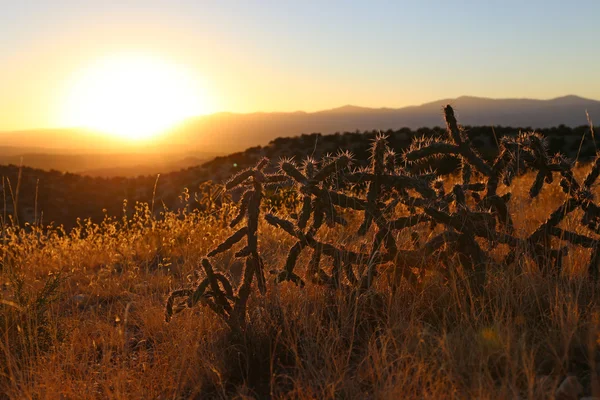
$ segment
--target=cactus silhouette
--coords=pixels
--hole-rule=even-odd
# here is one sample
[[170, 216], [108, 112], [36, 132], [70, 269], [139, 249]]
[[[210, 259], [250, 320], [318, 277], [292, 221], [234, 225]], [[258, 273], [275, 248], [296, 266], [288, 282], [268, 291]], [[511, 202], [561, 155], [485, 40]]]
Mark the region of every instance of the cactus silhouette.
[[[173, 291], [167, 300], [165, 309], [167, 321], [176, 313], [200, 303], [205, 305], [223, 318], [234, 329], [244, 329], [246, 322], [246, 307], [255, 281], [260, 294], [267, 292], [265, 269], [258, 247], [258, 233], [261, 220], [295, 239], [280, 270], [272, 269], [275, 283], [290, 281], [301, 287], [309, 282], [336, 290], [350, 290], [360, 294], [370, 290], [385, 264], [395, 275], [415, 284], [428, 258], [434, 256], [448, 266], [451, 258], [458, 260], [465, 270], [474, 293], [484, 291], [488, 268], [519, 263], [528, 256], [545, 273], [560, 273], [567, 246], [553, 244], [551, 237], [592, 250], [588, 271], [590, 278], [599, 279], [600, 240], [558, 227], [567, 215], [578, 209], [584, 213], [580, 225], [594, 234], [600, 233], [600, 206], [595, 203], [592, 188], [600, 174], [600, 154], [596, 158], [582, 184], [575, 178], [572, 163], [560, 154], [549, 156], [544, 138], [533, 132], [521, 133], [514, 138], [504, 138], [500, 141], [497, 158], [487, 162], [473, 147], [467, 133], [458, 124], [451, 105], [443, 108], [446, 124], [446, 139], [416, 138], [408, 150], [400, 156], [390, 149], [385, 136], [377, 135], [372, 143], [369, 166], [352, 169], [353, 156], [346, 152], [317, 161], [308, 156], [299, 166], [291, 159], [280, 160], [278, 173], [270, 175], [263, 172], [270, 162], [264, 158], [253, 168], [240, 172], [225, 184], [225, 189], [245, 188], [238, 202], [238, 212], [229, 225], [234, 229], [246, 218], [246, 223], [211, 251], [201, 263], [198, 281], [194, 286]], [[526, 238], [516, 237], [510, 207], [510, 188], [515, 177], [533, 170], [536, 178], [529, 190], [530, 199], [544, 195], [544, 186], [560, 176], [560, 186], [568, 198]], [[357, 214], [362, 216], [356, 235], [365, 236], [374, 228], [373, 238], [369, 246], [356, 251], [320, 239], [325, 225], [333, 229], [347, 226], [346, 214]], [[261, 218], [261, 205], [266, 187], [273, 185], [290, 186], [300, 200], [297, 212], [286, 216], [268, 212]], [[224, 273], [215, 271], [209, 259], [230, 249], [245, 238], [245, 244], [234, 256], [245, 259], [243, 278], [236, 289]], [[459, 160], [460, 181], [451, 187], [446, 186], [448, 175], [431, 171], [413, 173], [415, 166], [439, 157], [452, 157]], [[501, 261], [488, 251], [499, 244], [508, 245], [508, 253]], [[399, 233], [410, 228], [410, 248], [400, 248], [397, 239]], [[303, 273], [297, 271], [298, 259], [304, 250], [312, 252]], [[423, 229], [442, 228], [423, 237], [414, 229], [421, 224]], [[341, 189], [359, 186], [367, 189], [363, 194]], [[400, 206], [408, 210], [408, 215], [399, 215], [396, 209]], [[502, 186], [505, 194], [497, 193]]]

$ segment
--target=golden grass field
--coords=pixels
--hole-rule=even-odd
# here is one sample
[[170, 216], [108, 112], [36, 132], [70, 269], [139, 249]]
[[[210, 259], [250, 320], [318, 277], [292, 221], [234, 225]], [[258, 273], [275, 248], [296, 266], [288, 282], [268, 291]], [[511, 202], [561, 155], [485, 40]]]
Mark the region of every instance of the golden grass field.
[[[0, 391], [7, 398], [56, 399], [106, 399], [273, 398], [327, 399], [469, 398], [496, 399], [514, 398], [551, 399], [566, 376], [575, 375], [588, 395], [600, 395], [599, 374], [600, 313], [598, 285], [587, 277], [588, 250], [571, 246], [561, 275], [543, 275], [532, 262], [489, 272], [482, 296], [473, 294], [458, 262], [452, 270], [440, 274], [441, 263], [426, 261], [427, 272], [416, 285], [402, 280], [393, 294], [388, 281], [393, 274], [384, 274], [372, 290], [358, 297], [308, 283], [303, 289], [287, 282], [275, 285], [270, 277], [267, 295], [251, 294], [248, 310], [248, 324], [242, 337], [235, 337], [220, 317], [201, 304], [175, 315], [170, 323], [165, 323], [165, 301], [171, 290], [195, 281], [194, 272], [207, 252], [233, 232], [226, 223], [234, 215], [234, 205], [210, 213], [166, 212], [163, 219], [154, 219], [146, 205], [139, 205], [130, 211], [131, 219], [109, 218], [99, 225], [84, 222], [70, 234], [31, 229], [27, 232], [7, 226], [4, 230], [0, 330], [2, 334]], [[550, 212], [567, 197], [556, 183], [544, 187], [541, 197], [531, 200], [527, 192], [534, 175], [526, 175], [513, 182], [511, 208], [518, 236], [526, 236], [545, 220]], [[259, 247], [267, 269], [280, 268], [294, 240], [262, 221], [259, 227]], [[349, 214], [350, 226], [346, 229], [321, 229], [319, 239], [356, 250], [372, 241], [373, 227], [365, 237], [355, 236], [360, 217]], [[213, 258], [214, 267], [239, 279], [239, 266], [231, 250]], [[578, 211], [560, 225], [581, 233]], [[399, 248], [410, 248], [410, 229], [403, 230], [397, 238]], [[576, 177], [584, 176], [590, 166], [575, 168]], [[433, 235], [423, 223], [415, 228], [425, 235]], [[308, 262], [302, 255], [299, 268]], [[501, 254], [504, 250], [501, 245], [494, 252]]]

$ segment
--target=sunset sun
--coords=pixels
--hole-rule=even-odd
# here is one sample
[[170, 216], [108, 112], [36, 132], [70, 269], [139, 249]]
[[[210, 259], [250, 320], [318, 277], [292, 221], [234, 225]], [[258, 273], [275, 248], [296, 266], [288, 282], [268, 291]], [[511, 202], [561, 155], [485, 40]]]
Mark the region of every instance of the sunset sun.
[[182, 66], [152, 57], [127, 55], [111, 57], [90, 65], [74, 77], [69, 87], [63, 113], [63, 120], [68, 125], [88, 128], [131, 140], [149, 139], [169, 128], [186, 118], [206, 112], [206, 102], [197, 78]]

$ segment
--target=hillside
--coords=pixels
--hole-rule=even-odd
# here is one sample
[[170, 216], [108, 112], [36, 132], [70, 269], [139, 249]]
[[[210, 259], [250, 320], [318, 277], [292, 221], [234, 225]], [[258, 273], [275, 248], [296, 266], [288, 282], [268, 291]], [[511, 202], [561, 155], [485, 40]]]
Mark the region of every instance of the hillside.
[[[266, 146], [254, 146], [243, 151], [219, 157], [203, 164], [160, 175], [158, 182], [156, 174], [129, 178], [118, 177], [112, 178], [93, 177], [55, 171], [47, 171], [26, 167], [20, 168], [14, 165], [0, 167], [0, 175], [6, 178], [3, 191], [6, 207], [6, 215], [13, 215], [14, 205], [11, 188], [18, 198], [17, 207], [20, 222], [33, 222], [42, 215], [44, 224], [52, 222], [72, 227], [78, 217], [89, 217], [98, 222], [104, 217], [103, 208], [110, 215], [121, 215], [123, 206], [123, 200], [127, 199], [131, 209], [136, 201], [151, 202], [154, 194], [156, 211], [163, 210], [163, 205], [172, 211], [182, 206], [180, 197], [185, 188], [189, 190], [192, 208], [196, 206], [194, 195], [203, 196], [199, 191], [199, 185], [208, 180], [221, 183], [234, 173], [255, 164], [260, 158], [265, 157], [275, 161], [291, 157], [298, 159], [308, 154], [318, 160], [327, 153], [335, 153], [339, 150], [348, 150], [354, 154], [359, 165], [368, 159], [368, 149], [377, 131], [364, 132], [349, 132], [331, 135], [312, 134], [288, 138], [277, 138]], [[553, 154], [559, 151], [574, 159], [577, 155], [582, 136], [586, 135], [578, 158], [585, 161], [595, 154], [595, 145], [589, 134], [589, 127], [570, 128], [563, 127], [538, 130], [548, 138], [549, 152]], [[475, 147], [488, 159], [495, 156], [497, 150], [496, 141], [507, 135], [512, 136], [528, 128], [488, 127], [467, 127], [466, 129]], [[384, 132], [389, 138], [390, 147], [399, 154], [403, 153], [415, 137], [441, 137], [445, 132], [442, 128], [412, 130], [408, 128]], [[436, 168], [453, 168], [453, 164], [439, 164]], [[20, 173], [21, 177], [17, 195], [17, 184]]]

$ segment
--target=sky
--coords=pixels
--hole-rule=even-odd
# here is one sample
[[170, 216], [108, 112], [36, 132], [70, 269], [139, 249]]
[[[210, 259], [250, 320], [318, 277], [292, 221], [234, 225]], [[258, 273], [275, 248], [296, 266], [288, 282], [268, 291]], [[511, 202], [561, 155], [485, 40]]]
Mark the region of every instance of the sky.
[[65, 106], [73, 79], [89, 66], [112, 55], [129, 52], [148, 54], [184, 68], [194, 78], [194, 89], [202, 93], [203, 102], [196, 114], [224, 111], [235, 112], [317, 110], [332, 108], [348, 104], [371, 107], [399, 107], [466, 95], [500, 98], [551, 98], [571, 94], [600, 100], [600, 23], [600, 0], [544, 1], [427, 1], [369, 1], [361, 2], [311, 1], [122, 1], [0, 0], [0, 131], [65, 126]]

